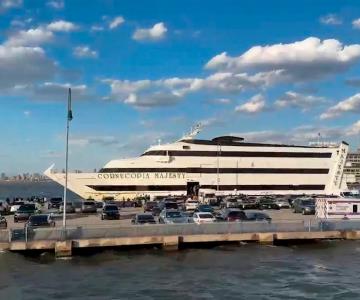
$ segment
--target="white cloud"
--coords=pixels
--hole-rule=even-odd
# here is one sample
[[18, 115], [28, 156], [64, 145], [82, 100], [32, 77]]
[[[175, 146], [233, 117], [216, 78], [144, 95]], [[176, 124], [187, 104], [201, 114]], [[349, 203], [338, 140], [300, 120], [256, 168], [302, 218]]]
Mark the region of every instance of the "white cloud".
[[49, 79], [53, 77], [57, 69], [57, 67], [55, 63], [47, 57], [43, 49], [39, 47], [32, 47], [0, 45], [0, 74], [3, 74], [0, 83], [0, 89], [10, 89], [18, 86], [31, 84], [43, 80]]
[[162, 92], [153, 92], [155, 93], [151, 93], [144, 95], [131, 93], [123, 102], [132, 106], [139, 108], [145, 108], [170, 106], [175, 104], [181, 101], [181, 97], [175, 94]]
[[329, 25], [338, 25], [342, 24], [342, 20], [335, 14], [328, 14], [326, 15], [319, 18], [321, 19], [319, 19], [322, 24]]
[[37, 27], [39, 28], [25, 30], [21, 30], [17, 32], [13, 35], [9, 37], [7, 41], [3, 45], [10, 46], [37, 46], [42, 44], [47, 43], [53, 40], [54, 36], [52, 32], [42, 27]]
[[331, 107], [326, 111], [320, 115], [320, 119], [328, 119], [338, 117], [342, 114], [344, 113], [351, 112], [356, 113], [360, 112], [360, 93], [358, 93], [342, 101]]
[[91, 30], [92, 32], [103, 31], [105, 28], [103, 26], [99, 25], [93, 25], [92, 27], [91, 25]]
[[79, 47], [75, 47], [73, 51], [74, 56], [81, 58], [97, 58], [98, 56], [98, 55], [97, 51], [93, 50], [88, 46], [77, 46]]
[[240, 56], [233, 57], [229, 56], [224, 52], [214, 57], [206, 64], [206, 68], [210, 69], [235, 71], [248, 70], [257, 71], [282, 70], [282, 76], [289, 81], [305, 81], [321, 79], [329, 75], [344, 71], [357, 62], [360, 58], [360, 44], [344, 45], [336, 39], [321, 40], [312, 36], [307, 39], [287, 44], [277, 44], [265, 46], [256, 46], [251, 48]]
[[47, 29], [54, 32], [69, 32], [74, 31], [78, 29], [78, 26], [71, 22], [62, 20], [57, 20], [59, 21], [55, 21], [47, 25]]
[[206, 102], [208, 102], [214, 104], [216, 104], [227, 105], [232, 103], [232, 100], [227, 98], [218, 98], [216, 99], [212, 99]]
[[23, 113], [25, 117], [29, 117], [31, 115], [31, 111], [23, 111]]
[[116, 17], [112, 20], [110, 21], [109, 25], [109, 29], [114, 29], [118, 27], [125, 22], [125, 20], [122, 16], [118, 16]]
[[358, 19], [356, 19], [352, 21], [353, 28], [356, 29], [360, 29], [360, 18]]
[[350, 79], [346, 79], [345, 82], [347, 85], [355, 87], [360, 87], [360, 78], [348, 78]]
[[[255, 142], [272, 143], [289, 144], [306, 145], [312, 142], [319, 142], [319, 133], [320, 135], [320, 142], [338, 142], [343, 140], [344, 136], [351, 136], [355, 135], [356, 129], [353, 124], [349, 127], [320, 127], [309, 125], [302, 126], [294, 128], [290, 128], [283, 131], [273, 130], [267, 130], [246, 132], [234, 133], [229, 134], [245, 138], [245, 141]], [[350, 132], [351, 128], [355, 128], [352, 132]], [[359, 123], [359, 130], [360, 128], [360, 121]]]
[[63, 0], [51, 0], [46, 3], [47, 6], [52, 8], [55, 9], [59, 10], [63, 9], [65, 5]]
[[260, 94], [256, 94], [258, 95], [255, 95], [247, 102], [241, 105], [238, 105], [235, 109], [236, 112], [241, 112], [245, 113], [252, 114], [258, 113], [263, 111], [266, 109], [266, 105], [265, 98]]
[[64, 83], [46, 82], [44, 83], [28, 87], [25, 92], [30, 93], [32, 97], [37, 100], [56, 101], [61, 101], [67, 99], [68, 89], [71, 88], [72, 96], [73, 100], [85, 100], [90, 98], [89, 91], [88, 87], [84, 84], [80, 85], [73, 85], [69, 83]]
[[167, 30], [166, 25], [162, 22], [155, 24], [153, 27], [149, 28], [141, 28], [136, 30], [132, 36], [134, 40], [142, 41], [145, 40], [151, 40], [156, 41], [154, 40], [159, 40], [165, 37]]
[[311, 95], [306, 95], [298, 93], [292, 91], [288, 91], [281, 97], [277, 100], [275, 102], [275, 106], [279, 108], [291, 107], [295, 108], [299, 108], [303, 110], [304, 111], [308, 110], [316, 106], [326, 103], [326, 102], [325, 98]]
[[94, 144], [103, 146], [107, 146], [114, 145], [119, 143], [119, 141], [116, 137], [112, 136], [87, 136], [85, 137], [70, 137], [69, 140], [69, 144], [73, 145], [74, 146], [78, 146], [82, 147], [87, 146]]
[[0, 3], [0, 8], [5, 9], [15, 8], [20, 7], [23, 5], [23, 1], [21, 0], [1, 0]]

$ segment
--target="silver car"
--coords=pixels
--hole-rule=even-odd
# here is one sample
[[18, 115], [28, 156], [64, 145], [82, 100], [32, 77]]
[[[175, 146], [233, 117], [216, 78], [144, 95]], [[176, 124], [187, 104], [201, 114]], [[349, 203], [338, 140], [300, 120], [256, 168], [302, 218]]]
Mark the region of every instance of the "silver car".
[[164, 210], [160, 213], [159, 218], [159, 223], [162, 224], [188, 223], [188, 217], [184, 216], [180, 211], [176, 210]]

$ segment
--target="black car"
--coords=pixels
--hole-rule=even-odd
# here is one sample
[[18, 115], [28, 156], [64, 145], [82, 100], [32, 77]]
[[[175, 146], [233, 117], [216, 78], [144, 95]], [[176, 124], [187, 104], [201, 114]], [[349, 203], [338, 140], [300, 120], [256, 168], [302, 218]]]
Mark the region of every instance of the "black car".
[[35, 204], [23, 204], [25, 205], [21, 205], [14, 215], [14, 221], [15, 223], [19, 221], [27, 221], [30, 217], [31, 215], [35, 214], [36, 210]]
[[145, 203], [144, 206], [144, 213], [148, 212], [152, 212], [153, 208], [157, 205], [157, 202], [153, 201], [149, 201]]
[[242, 210], [234, 208], [226, 208], [221, 211], [220, 214], [216, 215], [216, 218], [221, 221], [227, 221], [231, 222], [236, 221], [245, 221], [247, 220], [247, 216], [246, 215]]
[[246, 216], [248, 221], [266, 221], [270, 223], [272, 219], [270, 216], [262, 212], [246, 212]]
[[164, 209], [168, 210], [171, 209], [178, 210], [179, 208], [178, 204], [175, 202], [165, 201], [163, 201], [159, 203], [158, 206], [160, 210], [160, 212]]
[[42, 214], [38, 215], [34, 215], [30, 216], [28, 220], [25, 225], [25, 227], [29, 227], [33, 228], [36, 227], [36, 228], [41, 227], [55, 227], [55, 222], [51, 217], [50, 215], [45, 214]]
[[7, 222], [6, 218], [0, 215], [0, 229], [6, 229], [7, 227]]
[[55, 198], [50, 198], [48, 204], [48, 209], [50, 209], [54, 208], [59, 209], [61, 204], [62, 204], [63, 201], [61, 197], [53, 197]]
[[101, 215], [101, 220], [118, 220], [120, 219], [120, 215], [118, 207], [115, 205], [111, 204], [109, 205], [105, 205], [102, 210]]
[[273, 199], [271, 198], [262, 198], [261, 200], [260, 198], [258, 205], [259, 205], [259, 209], [270, 209], [279, 210], [280, 208], [279, 204]]
[[142, 214], [139, 214], [135, 215], [135, 216], [131, 221], [132, 224], [135, 225], [153, 224], [156, 224], [156, 222], [152, 214], [146, 213]]
[[161, 212], [161, 210], [159, 206], [157, 205], [153, 207], [151, 211], [152, 215], [155, 216], [159, 216], [159, 215]]

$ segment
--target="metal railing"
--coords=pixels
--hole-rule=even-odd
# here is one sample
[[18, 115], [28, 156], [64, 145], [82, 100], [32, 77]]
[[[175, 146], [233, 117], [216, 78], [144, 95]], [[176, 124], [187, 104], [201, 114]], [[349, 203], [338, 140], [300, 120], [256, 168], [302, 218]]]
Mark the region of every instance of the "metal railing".
[[112, 238], [125, 237], [160, 236], [166, 236], [175, 235], [180, 236], [189, 235], [222, 234], [253, 233], [280, 232], [302, 232], [307, 231], [311, 232], [328, 231], [347, 231], [360, 230], [360, 221], [330, 221], [310, 220], [308, 221], [299, 221], [263, 222], [218, 222], [210, 224], [170, 224], [164, 225], [160, 224], [148, 225], [140, 225], [118, 226], [112, 225], [102, 226], [68, 227], [65, 233], [62, 228], [40, 228], [34, 229], [30, 228], [6, 230], [0, 231], [0, 242], [15, 241], [55, 240], [72, 239], [70, 240], [81, 239]]

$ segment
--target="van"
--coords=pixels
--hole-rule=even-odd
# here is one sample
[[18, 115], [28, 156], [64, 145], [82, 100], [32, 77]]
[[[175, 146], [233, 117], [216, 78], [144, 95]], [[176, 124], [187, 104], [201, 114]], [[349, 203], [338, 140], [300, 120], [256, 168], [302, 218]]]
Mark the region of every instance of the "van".
[[97, 211], [97, 207], [95, 201], [88, 200], [84, 200], [86, 201], [83, 201], [81, 209], [82, 214], [83, 213], [96, 213]]

